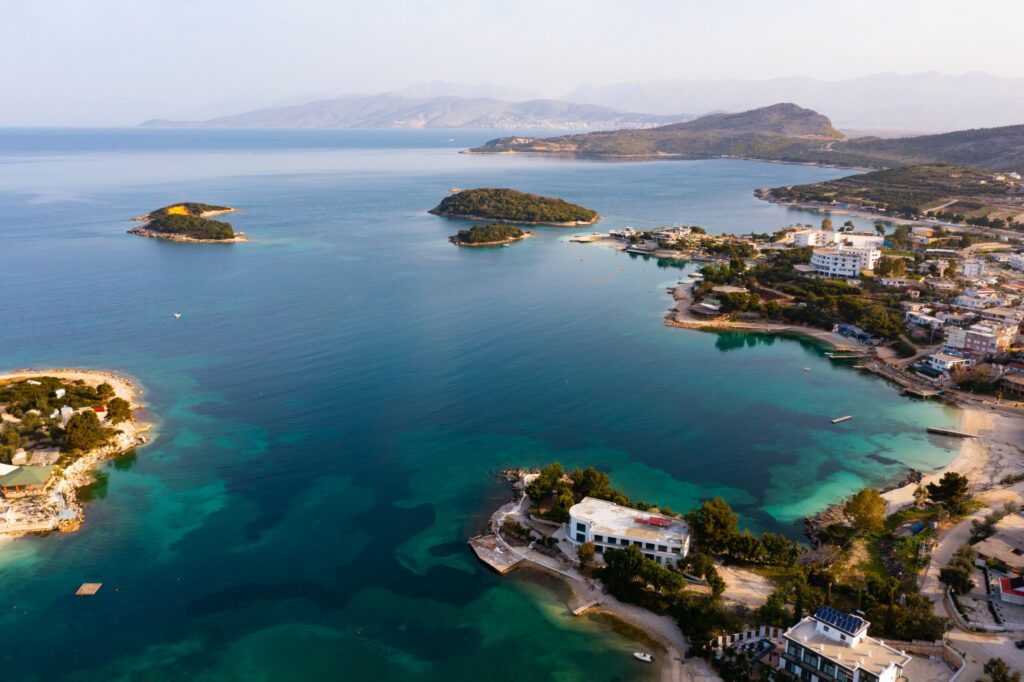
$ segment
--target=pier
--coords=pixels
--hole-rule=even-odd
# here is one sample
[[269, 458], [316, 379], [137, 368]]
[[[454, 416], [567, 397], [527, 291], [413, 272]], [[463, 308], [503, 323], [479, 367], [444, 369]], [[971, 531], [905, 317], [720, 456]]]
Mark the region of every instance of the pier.
[[926, 432], [933, 434], [961, 438], [973, 438], [977, 435], [950, 429], [935, 427], [928, 427]]
[[471, 538], [468, 542], [478, 558], [484, 563], [501, 575], [507, 574], [524, 558], [512, 552], [493, 534], [479, 535]]

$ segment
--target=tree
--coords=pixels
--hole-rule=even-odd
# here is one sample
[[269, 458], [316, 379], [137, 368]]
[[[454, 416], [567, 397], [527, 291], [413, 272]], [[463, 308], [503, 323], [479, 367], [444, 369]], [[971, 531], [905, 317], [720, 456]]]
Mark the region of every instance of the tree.
[[130, 406], [127, 401], [119, 397], [114, 397], [107, 405], [107, 420], [112, 424], [117, 424], [126, 421], [130, 421], [132, 417]]
[[880, 236], [884, 236], [886, 231], [884, 224], [880, 223], [876, 223], [874, 226], [876, 233]]
[[605, 499], [610, 495], [610, 480], [607, 473], [599, 471], [591, 466], [584, 470], [576, 469], [570, 474], [576, 493], [582, 497], [590, 496]]
[[928, 492], [926, 488], [922, 485], [918, 485], [913, 492], [913, 497], [915, 501], [915, 506], [921, 507], [927, 500], [928, 498]]
[[721, 554], [727, 550], [732, 536], [737, 532], [738, 516], [722, 498], [718, 497], [705, 501], [685, 516], [694, 540], [698, 546], [709, 552]]
[[971, 571], [965, 567], [958, 565], [953, 565], [940, 569], [939, 578], [941, 582], [947, 585], [954, 594], [962, 595], [969, 593], [974, 586], [974, 582], [971, 578]]
[[962, 513], [968, 499], [968, 489], [969, 481], [966, 476], [955, 472], [947, 472], [938, 483], [931, 483], [926, 486], [929, 498], [935, 503], [940, 504], [945, 507], [952, 513], [957, 514]]
[[879, 491], [873, 488], [865, 488], [857, 493], [845, 503], [843, 511], [854, 529], [858, 534], [879, 532], [883, 529], [886, 510], [886, 504]]
[[108, 383], [102, 383], [97, 386], [97, 394], [101, 400], [106, 400], [114, 395], [114, 391], [112, 386]]
[[578, 553], [578, 557], [580, 565], [580, 568], [585, 570], [591, 566], [595, 557], [595, 545], [591, 542], [587, 542], [579, 546]]
[[540, 501], [550, 493], [556, 482], [560, 480], [563, 474], [563, 470], [561, 464], [557, 462], [543, 468], [539, 474], [526, 488], [526, 492], [529, 497], [536, 502]]
[[75, 414], [69, 420], [65, 428], [64, 443], [67, 449], [73, 449], [88, 450], [102, 443], [106, 438], [105, 432], [101, 425], [95, 412], [90, 409]]
[[990, 658], [984, 665], [983, 669], [985, 674], [989, 676], [991, 682], [1021, 682], [1021, 672], [1015, 671], [1011, 672], [1006, 662], [1001, 659], [995, 658]]
[[832, 220], [828, 218], [824, 218], [821, 223], [821, 229], [827, 231], [832, 230], [833, 224]]

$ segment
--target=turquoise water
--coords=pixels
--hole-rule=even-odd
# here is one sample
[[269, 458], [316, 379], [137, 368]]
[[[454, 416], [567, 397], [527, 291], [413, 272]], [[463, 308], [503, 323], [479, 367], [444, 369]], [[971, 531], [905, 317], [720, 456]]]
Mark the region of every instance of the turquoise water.
[[[955, 412], [905, 400], [889, 385], [824, 360], [820, 347], [805, 341], [670, 329], [661, 324], [669, 286], [686, 270], [566, 239], [573, 230], [540, 227], [536, 238], [502, 249], [456, 249], [445, 240], [460, 224], [425, 214], [452, 186], [507, 186], [565, 197], [600, 210], [604, 227], [698, 222], [712, 231], [763, 231], [823, 217], [756, 201], [754, 187], [815, 181], [844, 174], [832, 169], [724, 160], [652, 163], [596, 163], [455, 153], [489, 137], [477, 131], [0, 131], [0, 282], [5, 293], [0, 367], [77, 366], [118, 369], [138, 378], [160, 423], [158, 439], [127, 466], [107, 466], [80, 533], [0, 543], [0, 660], [7, 679], [162, 679], [607, 680], [638, 678], [629, 641], [593, 622], [568, 617], [556, 594], [532, 580], [495, 577], [476, 563], [464, 543], [508, 493], [494, 476], [502, 467], [548, 462], [601, 466], [631, 495], [685, 510], [702, 497], [722, 494], [754, 529], [800, 534], [800, 517], [866, 484], [883, 483], [910, 467], [936, 468], [953, 455], [927, 439], [924, 426], [954, 424]], [[244, 208], [232, 221], [255, 240], [241, 245], [184, 245], [130, 237], [128, 218], [183, 198]], [[99, 595], [88, 599], [69, 596], [86, 580], [104, 583]], [[828, 419], [846, 413], [856, 418], [837, 426]]]

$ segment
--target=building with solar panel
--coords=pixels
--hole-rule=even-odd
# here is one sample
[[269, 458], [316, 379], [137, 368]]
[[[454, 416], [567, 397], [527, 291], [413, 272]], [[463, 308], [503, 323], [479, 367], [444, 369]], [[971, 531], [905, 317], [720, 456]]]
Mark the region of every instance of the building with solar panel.
[[595, 547], [595, 554], [600, 558], [606, 549], [623, 549], [632, 545], [638, 547], [646, 557], [664, 566], [672, 566], [687, 555], [690, 545], [690, 537], [687, 525], [680, 519], [640, 511], [595, 498], [586, 497], [568, 510], [570, 517], [566, 535], [575, 547], [591, 541]]
[[785, 648], [779, 662], [779, 669], [786, 671], [798, 679], [813, 682], [896, 682], [903, 674], [903, 669], [911, 660], [911, 656], [867, 635], [869, 622], [857, 616], [845, 613], [824, 605], [811, 616], [807, 616], [784, 633]]

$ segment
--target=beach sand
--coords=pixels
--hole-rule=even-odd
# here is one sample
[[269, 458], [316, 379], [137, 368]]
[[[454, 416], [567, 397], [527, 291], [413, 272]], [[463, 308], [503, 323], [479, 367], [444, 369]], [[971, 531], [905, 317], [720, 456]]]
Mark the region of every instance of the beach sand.
[[[1024, 451], [1020, 446], [1024, 441], [1024, 421], [1019, 414], [1002, 413], [989, 408], [968, 405], [961, 407], [959, 430], [966, 433], [975, 434], [975, 438], [964, 438], [954, 459], [946, 466], [925, 476], [921, 485], [936, 482], [947, 472], [953, 471], [967, 476], [975, 493], [1001, 486], [999, 481], [1009, 475], [1024, 474], [1024, 469], [1018, 464], [1024, 461]], [[913, 503], [913, 492], [917, 485], [912, 483], [882, 494], [887, 502], [890, 513]]]

